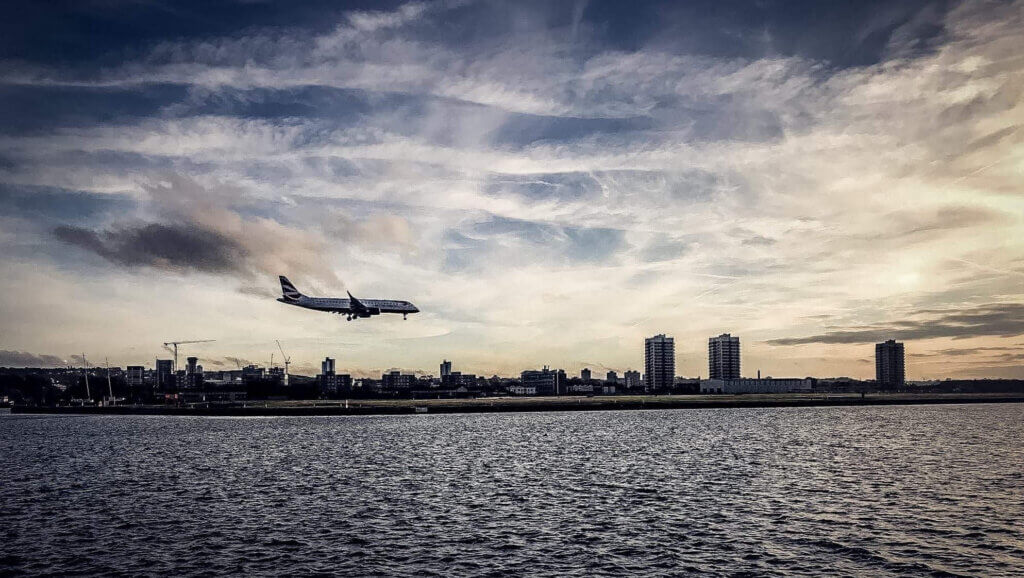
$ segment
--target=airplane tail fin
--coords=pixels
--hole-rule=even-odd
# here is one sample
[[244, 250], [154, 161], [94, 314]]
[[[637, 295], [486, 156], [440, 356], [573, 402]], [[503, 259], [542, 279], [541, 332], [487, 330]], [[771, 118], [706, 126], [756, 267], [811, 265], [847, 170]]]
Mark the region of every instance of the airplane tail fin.
[[286, 300], [295, 301], [299, 299], [303, 296], [285, 276], [278, 276], [281, 284], [283, 296]]

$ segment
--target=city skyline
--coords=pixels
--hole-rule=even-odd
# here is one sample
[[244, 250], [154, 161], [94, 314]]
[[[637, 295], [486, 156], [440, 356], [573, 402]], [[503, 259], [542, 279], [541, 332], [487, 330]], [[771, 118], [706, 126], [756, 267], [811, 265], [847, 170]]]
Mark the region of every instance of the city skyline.
[[[30, 7], [1, 25], [4, 50], [0, 105], [0, 365], [60, 365], [82, 355], [121, 366], [153, 363], [171, 340], [215, 339], [182, 350], [212, 370], [268, 361], [280, 339], [296, 373], [314, 374], [326, 354], [353, 375], [430, 368], [450, 358], [466, 373], [516, 375], [522, 368], [549, 365], [569, 372], [643, 369], [642, 340], [659, 332], [675, 337], [677, 375], [707, 375], [707, 337], [727, 332], [743, 336], [743, 369], [747, 374], [873, 377], [875, 343], [891, 339], [907, 343], [906, 378], [1024, 378], [1024, 213], [1019, 42], [1024, 16], [1022, 2], [793, 4], [651, 3], [632, 7], [597, 1], [563, 3], [389, 3], [367, 8], [314, 1], [286, 10], [210, 5], [201, 20], [151, 6], [88, 3], [59, 12]], [[279, 274], [315, 294], [410, 300], [422, 311], [409, 318], [354, 323], [277, 303]]]
[[[684, 375], [674, 371], [676, 361], [674, 337], [660, 334], [645, 339], [643, 349], [644, 360], [643, 373], [628, 367], [623, 370], [600, 364], [607, 371], [604, 380], [630, 383], [630, 374], [635, 374], [637, 380], [642, 379], [650, 386], [647, 374], [652, 371], [659, 374], [656, 378], [662, 385], [669, 384], [676, 379], [706, 378], [711, 380], [752, 379], [755, 375], [744, 375], [740, 369], [742, 356], [739, 345], [739, 337], [726, 334], [708, 338], [709, 344], [706, 361], [709, 367], [707, 374]], [[312, 366], [301, 366], [307, 377], [314, 375], [346, 373], [358, 378], [366, 378], [391, 373], [402, 373], [436, 378], [443, 382], [452, 375], [461, 375], [468, 372], [453, 371], [453, 361], [442, 358], [436, 375], [427, 369], [390, 367], [379, 370], [344, 369], [337, 371], [336, 359], [328, 356], [319, 361], [319, 372]], [[904, 344], [891, 339], [874, 345], [875, 381], [892, 385], [902, 385], [904, 380]], [[285, 355], [282, 347], [278, 344], [282, 357], [275, 359], [272, 354], [267, 364], [235, 357], [228, 358], [237, 366], [233, 369], [226, 368], [215, 360], [210, 370], [216, 372], [255, 368], [281, 372], [283, 376], [297, 373], [283, 368]], [[34, 367], [68, 369], [111, 369], [108, 358], [102, 365], [89, 362], [86, 356], [78, 355], [71, 361], [53, 359]], [[184, 366], [178, 367], [176, 372], [188, 376], [205, 369], [197, 356], [189, 355]], [[174, 371], [174, 359], [157, 358], [153, 360], [153, 370], [156, 375], [170, 375]], [[579, 371], [581, 381], [601, 381], [601, 377], [594, 378], [590, 367], [584, 366]], [[11, 365], [10, 368], [32, 368], [27, 363], [32, 360], [26, 357], [16, 361], [25, 363]], [[550, 366], [546, 364], [529, 364], [516, 373], [535, 370], [527, 368], [543, 366], [545, 372]], [[807, 376], [818, 378], [849, 378], [849, 375]], [[130, 372], [134, 368], [144, 368], [148, 366], [127, 364], [124, 369]], [[889, 350], [898, 352], [894, 361], [890, 361]], [[896, 371], [897, 379], [888, 379], [889, 371]], [[762, 379], [762, 369], [756, 370], [756, 379]], [[491, 376], [506, 378], [512, 377], [491, 372]], [[292, 364], [291, 357], [287, 355], [288, 365]], [[888, 369], [894, 363], [898, 363], [895, 369]], [[722, 351], [723, 343], [730, 347]], [[485, 371], [480, 378], [489, 377]], [[764, 378], [773, 378], [766, 372]], [[884, 371], [888, 377], [880, 378]], [[556, 368], [563, 373], [565, 368]], [[163, 378], [157, 378], [157, 382], [162, 382]]]

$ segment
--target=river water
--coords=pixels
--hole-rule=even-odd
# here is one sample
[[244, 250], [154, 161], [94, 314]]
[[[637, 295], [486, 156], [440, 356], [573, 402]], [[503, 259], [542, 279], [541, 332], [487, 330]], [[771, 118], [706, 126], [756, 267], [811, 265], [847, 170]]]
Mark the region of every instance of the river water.
[[302, 418], [226, 418], [0, 415], [0, 574], [302, 574], [418, 576], [779, 575], [1024, 575], [1024, 404], [877, 407], [738, 409]]

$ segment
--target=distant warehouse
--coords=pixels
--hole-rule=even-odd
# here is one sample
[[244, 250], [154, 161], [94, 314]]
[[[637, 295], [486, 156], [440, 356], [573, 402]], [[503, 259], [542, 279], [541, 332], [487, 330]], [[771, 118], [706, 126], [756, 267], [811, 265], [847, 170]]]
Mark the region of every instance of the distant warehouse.
[[772, 378], [767, 378], [709, 379], [700, 381], [700, 393], [709, 393], [738, 394], [753, 393], [809, 393], [813, 391], [814, 380], [810, 378]]

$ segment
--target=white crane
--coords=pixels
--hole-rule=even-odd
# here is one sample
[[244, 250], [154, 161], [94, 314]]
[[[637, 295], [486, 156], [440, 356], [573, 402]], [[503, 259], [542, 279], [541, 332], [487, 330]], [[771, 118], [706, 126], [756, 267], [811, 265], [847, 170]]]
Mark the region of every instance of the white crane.
[[206, 339], [208, 340], [192, 340], [163, 342], [164, 347], [173, 346], [174, 360], [174, 367], [173, 371], [177, 373], [178, 353], [178, 345], [183, 344], [201, 343], [208, 342], [212, 342], [216, 340]]
[[288, 387], [289, 383], [289, 367], [291, 362], [289, 357], [284, 352], [279, 340], [275, 340], [281, 353], [284, 360], [284, 372], [283, 385]]

